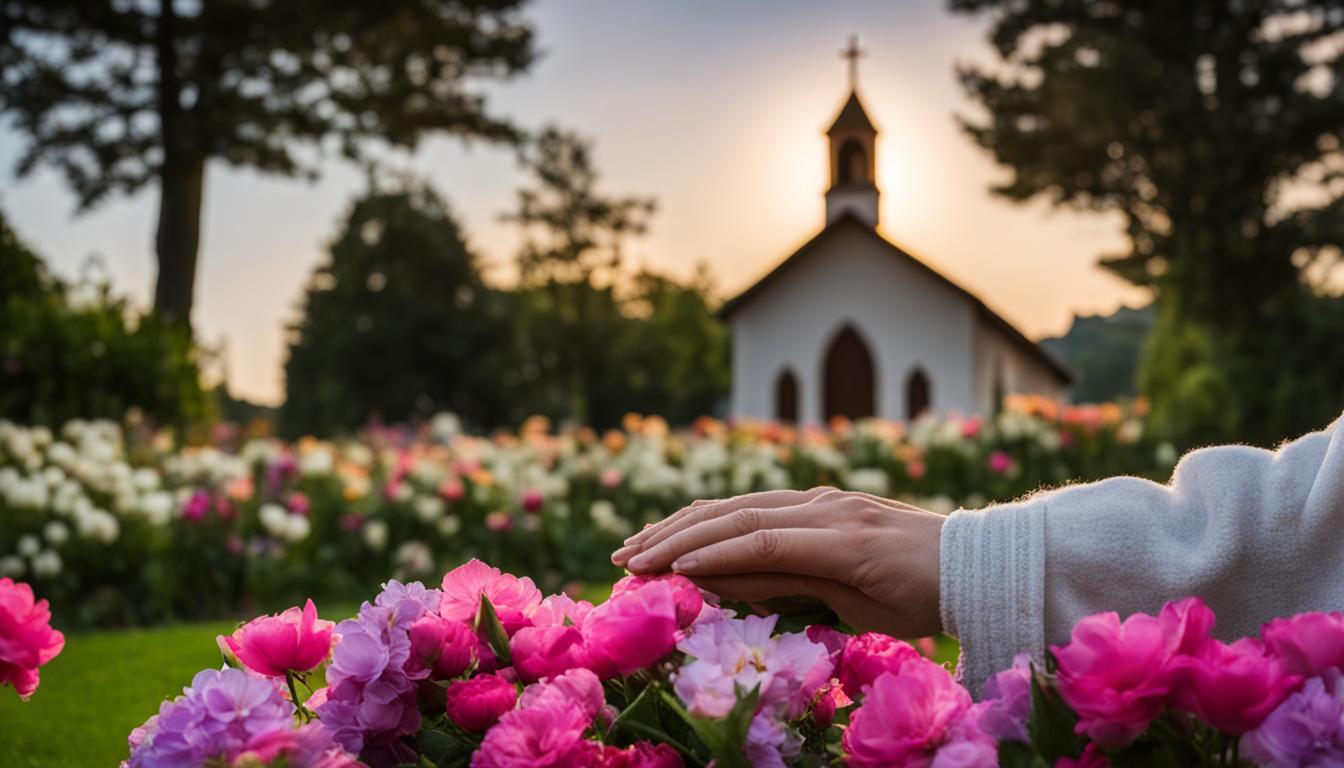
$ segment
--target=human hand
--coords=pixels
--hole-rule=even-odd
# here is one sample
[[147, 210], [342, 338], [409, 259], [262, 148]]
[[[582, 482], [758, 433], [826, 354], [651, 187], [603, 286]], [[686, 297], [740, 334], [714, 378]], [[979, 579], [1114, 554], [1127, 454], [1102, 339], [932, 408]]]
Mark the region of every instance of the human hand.
[[810, 597], [824, 602], [847, 623], [860, 630], [874, 630], [901, 637], [927, 636], [939, 630], [939, 542], [944, 517], [909, 505], [861, 493], [819, 488], [806, 491], [767, 491], [721, 500], [699, 501], [631, 537], [612, 556], [612, 562], [640, 575], [671, 570], [686, 576], [703, 588], [726, 599], [758, 602], [779, 597]]

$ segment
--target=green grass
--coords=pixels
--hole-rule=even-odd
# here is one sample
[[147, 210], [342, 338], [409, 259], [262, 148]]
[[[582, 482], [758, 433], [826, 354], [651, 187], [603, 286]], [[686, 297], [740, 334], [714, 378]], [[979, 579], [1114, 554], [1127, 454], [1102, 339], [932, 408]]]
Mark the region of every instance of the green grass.
[[216, 623], [70, 635], [64, 651], [41, 670], [41, 686], [28, 702], [21, 702], [10, 688], [0, 689], [0, 722], [4, 736], [0, 741], [0, 765], [15, 768], [83, 768], [87, 766], [114, 766], [127, 756], [127, 734], [154, 713], [165, 696], [180, 692], [198, 670], [220, 664], [220, 654], [214, 642], [215, 635], [233, 630], [235, 622]]

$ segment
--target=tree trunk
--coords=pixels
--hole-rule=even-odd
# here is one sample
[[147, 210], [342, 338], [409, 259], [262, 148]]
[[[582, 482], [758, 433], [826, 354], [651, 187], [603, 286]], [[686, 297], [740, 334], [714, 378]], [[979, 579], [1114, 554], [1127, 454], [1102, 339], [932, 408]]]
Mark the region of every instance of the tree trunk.
[[167, 319], [189, 326], [193, 301], [195, 274], [200, 241], [200, 228], [205, 162], [204, 158], [196, 157], [165, 163], [160, 182], [161, 197], [156, 242], [158, 269], [154, 308]]

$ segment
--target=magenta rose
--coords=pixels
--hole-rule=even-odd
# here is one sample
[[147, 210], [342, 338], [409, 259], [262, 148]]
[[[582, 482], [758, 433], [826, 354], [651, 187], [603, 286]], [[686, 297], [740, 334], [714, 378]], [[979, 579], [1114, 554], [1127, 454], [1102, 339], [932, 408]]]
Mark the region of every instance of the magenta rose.
[[1173, 662], [1173, 706], [1196, 714], [1206, 723], [1224, 732], [1239, 735], [1254, 729], [1286, 698], [1299, 686], [1301, 678], [1286, 672], [1281, 660], [1267, 655], [1260, 642], [1252, 638], [1244, 638], [1229, 645], [1210, 639], [1194, 655], [1177, 657]]
[[672, 590], [675, 606], [678, 627], [683, 629], [691, 625], [699, 615], [704, 604], [703, 594], [695, 584], [685, 577], [678, 574], [661, 574], [653, 576], [642, 576], [628, 575], [617, 582], [612, 588], [612, 597], [641, 588], [651, 583], [659, 582], [667, 584]]
[[585, 741], [580, 744], [578, 764], [591, 768], [679, 768], [684, 765], [679, 753], [669, 745], [640, 742], [624, 749], [594, 741]]
[[292, 607], [277, 615], [259, 617], [242, 626], [230, 636], [219, 636], [219, 642], [250, 670], [265, 677], [283, 677], [287, 671], [299, 673], [310, 671], [325, 660], [331, 649], [334, 623], [318, 619], [314, 602], [309, 598], [302, 609]]
[[437, 614], [427, 613], [413, 623], [409, 628], [410, 653], [403, 668], [410, 679], [448, 679], [460, 675], [468, 669], [476, 659], [476, 651], [480, 642], [475, 633], [464, 623], [446, 619]]
[[517, 699], [517, 691], [514, 684], [495, 674], [485, 674], [463, 681], [453, 681], [446, 690], [446, 708], [449, 719], [464, 729], [473, 732], [484, 732], [493, 725], [507, 712], [513, 709]]
[[899, 673], [884, 672], [869, 683], [865, 700], [853, 713], [842, 740], [846, 764], [852, 768], [884, 768], [897, 765], [930, 765], [940, 748], [949, 741], [952, 728], [972, 706], [969, 694], [940, 666], [922, 659], [917, 663], [906, 664]]
[[1305, 678], [1319, 676], [1331, 669], [1344, 669], [1344, 614], [1336, 613], [1311, 612], [1299, 614], [1293, 617], [1275, 619], [1262, 627], [1261, 634], [1268, 652], [1282, 661], [1289, 672]]
[[50, 661], [62, 651], [65, 642], [63, 634], [50, 626], [50, 609], [46, 600], [35, 600], [31, 587], [8, 578], [0, 578], [0, 686], [12, 685], [21, 698], [27, 700], [39, 686], [39, 667]]
[[906, 662], [924, 659], [914, 647], [905, 642], [880, 633], [871, 632], [849, 638], [842, 653], [839, 668], [836, 673], [846, 694], [853, 700], [863, 695], [863, 687], [870, 684], [883, 672], [900, 673]]
[[654, 581], [638, 588], [623, 592], [594, 609], [585, 619], [582, 630], [588, 646], [590, 668], [604, 678], [626, 675], [651, 666], [667, 656], [676, 646], [678, 629], [674, 589], [664, 581]]
[[588, 662], [588, 653], [584, 638], [577, 626], [533, 626], [519, 629], [510, 640], [510, 654], [521, 681], [530, 682], [556, 675], [571, 669], [585, 666]]

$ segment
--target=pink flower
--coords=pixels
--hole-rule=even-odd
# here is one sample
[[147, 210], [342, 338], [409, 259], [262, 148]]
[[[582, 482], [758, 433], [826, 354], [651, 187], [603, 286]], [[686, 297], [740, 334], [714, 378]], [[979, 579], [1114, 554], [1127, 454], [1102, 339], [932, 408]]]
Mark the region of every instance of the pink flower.
[[287, 503], [291, 512], [298, 515], [306, 517], [310, 515], [311, 509], [311, 503], [308, 497], [304, 494], [300, 492], [294, 492], [289, 495]]
[[614, 489], [619, 487], [624, 479], [620, 468], [610, 467], [603, 470], [600, 474], [599, 481], [602, 486], [608, 489]]
[[995, 768], [999, 765], [998, 754], [998, 745], [995, 739], [986, 733], [979, 727], [980, 711], [985, 708], [985, 704], [974, 704], [949, 728], [946, 742], [939, 748], [929, 768]]
[[11, 578], [0, 578], [0, 685], [12, 685], [22, 699], [27, 700], [39, 686], [38, 667], [49, 662], [62, 651], [65, 642], [62, 632], [50, 628], [50, 610], [46, 599], [35, 601], [33, 592], [27, 584], [14, 582]]
[[703, 596], [699, 588], [684, 576], [669, 573], [652, 576], [641, 576], [629, 575], [621, 579], [613, 586], [612, 593], [613, 598], [624, 593], [641, 588], [650, 583], [663, 582], [672, 588], [678, 627], [683, 629], [691, 625], [697, 618], [704, 604]]
[[588, 669], [579, 668], [571, 670], [540, 683], [530, 685], [524, 689], [519, 705], [524, 708], [540, 705], [574, 706], [590, 721], [602, 711], [605, 705], [605, 696], [600, 679]]
[[456, 677], [466, 671], [474, 661], [479, 640], [475, 633], [464, 623], [446, 619], [437, 614], [427, 613], [413, 623], [409, 629], [410, 645], [410, 654], [404, 666], [407, 676], [413, 679], [423, 679], [427, 677], [438, 680]]
[[929, 765], [940, 747], [948, 740], [952, 726], [972, 706], [969, 694], [952, 680], [946, 671], [933, 663], [922, 661], [904, 666], [900, 673], [884, 672], [870, 683], [865, 701], [854, 712], [842, 740], [847, 765], [853, 768], [883, 768], [896, 765]]
[[487, 529], [496, 532], [501, 532], [513, 529], [513, 519], [507, 512], [497, 510], [487, 514], [484, 521]]
[[926, 475], [927, 471], [926, 465], [921, 460], [911, 460], [905, 466], [906, 474], [912, 479], [918, 480], [922, 478]]
[[190, 522], [200, 522], [207, 514], [211, 505], [208, 491], [197, 489], [186, 501], [182, 509], [182, 518]]
[[444, 618], [473, 625], [480, 607], [482, 595], [488, 597], [507, 633], [511, 635], [521, 628], [531, 624], [530, 615], [541, 604], [541, 593], [529, 577], [520, 578], [504, 573], [476, 559], [472, 560], [449, 572], [443, 577], [440, 613]]
[[594, 741], [584, 741], [579, 746], [577, 763], [588, 768], [680, 768], [683, 764], [680, 754], [668, 744], [652, 744], [648, 742], [639, 742], [624, 749]]
[[917, 650], [907, 643], [883, 634], [870, 632], [849, 638], [842, 655], [839, 668], [836, 673], [847, 695], [852, 699], [859, 699], [863, 694], [863, 688], [885, 672], [900, 673], [908, 661], [924, 660]]
[[1079, 757], [1075, 759], [1063, 757], [1056, 761], [1054, 768], [1110, 768], [1111, 762], [1096, 743], [1088, 743]]
[[983, 423], [981, 419], [973, 417], [967, 419], [961, 423], [961, 427], [962, 437], [968, 439], [976, 437], [983, 427]]
[[1009, 472], [1015, 464], [1010, 454], [1001, 450], [997, 450], [992, 452], [988, 459], [988, 466], [990, 470], [997, 474], [1003, 474]]
[[826, 648], [834, 670], [838, 672], [843, 652], [851, 636], [847, 634], [828, 626], [818, 624], [808, 626], [805, 631], [806, 636], [813, 642], [821, 645]]
[[1331, 669], [1344, 669], [1344, 614], [1336, 613], [1309, 612], [1286, 618], [1275, 619], [1262, 627], [1261, 634], [1269, 653], [1281, 659], [1288, 671], [1306, 678], [1319, 676]]
[[978, 727], [998, 741], [1030, 742], [1027, 726], [1031, 711], [1031, 662], [1029, 654], [1019, 654], [1014, 659], [1013, 666], [990, 677], [985, 683], [983, 704], [978, 713]]
[[1239, 735], [1254, 729], [1289, 695], [1297, 688], [1302, 678], [1286, 673], [1279, 659], [1266, 655], [1260, 643], [1253, 638], [1244, 638], [1227, 646], [1210, 638], [1195, 655], [1178, 657], [1173, 663], [1173, 703], [1178, 708], [1193, 712], [1208, 724], [1227, 733]]
[[578, 707], [556, 700], [548, 699], [533, 705], [509, 711], [487, 732], [481, 745], [472, 757], [471, 768], [556, 768], [573, 766], [581, 745], [583, 733], [591, 722]]
[[302, 610], [295, 606], [277, 615], [259, 617], [241, 627], [230, 636], [220, 636], [219, 640], [248, 669], [262, 676], [281, 677], [288, 671], [305, 672], [314, 668], [326, 658], [331, 649], [334, 623], [318, 619], [314, 603], [309, 599]]
[[467, 680], [451, 682], [446, 692], [446, 710], [449, 718], [463, 729], [473, 732], [484, 732], [493, 725], [506, 713], [513, 709], [517, 700], [517, 691], [514, 684], [495, 674], [484, 674]]
[[460, 478], [454, 477], [444, 481], [440, 486], [439, 492], [447, 501], [459, 501], [465, 498], [466, 492], [465, 484]]
[[641, 587], [622, 592], [596, 608], [585, 618], [582, 631], [588, 645], [590, 668], [604, 678], [626, 675], [653, 665], [669, 654], [677, 643], [677, 604], [673, 589], [667, 582], [655, 581]]
[[1122, 746], [1135, 739], [1162, 710], [1171, 689], [1171, 661], [1179, 654], [1190, 653], [1202, 645], [1213, 625], [1213, 614], [1200, 600], [1192, 598], [1166, 605], [1158, 618], [1138, 613], [1121, 622], [1114, 611], [1086, 617], [1078, 622], [1067, 645], [1050, 647], [1059, 665], [1058, 685], [1064, 701], [1080, 716], [1077, 732], [1086, 733], [1103, 746]]
[[520, 678], [528, 683], [588, 664], [588, 653], [583, 636], [576, 626], [533, 626], [519, 629], [510, 640], [510, 654]]
[[523, 492], [521, 496], [520, 502], [523, 508], [526, 512], [534, 514], [539, 512], [544, 504], [544, 496], [539, 490], [533, 489], [528, 489]]

